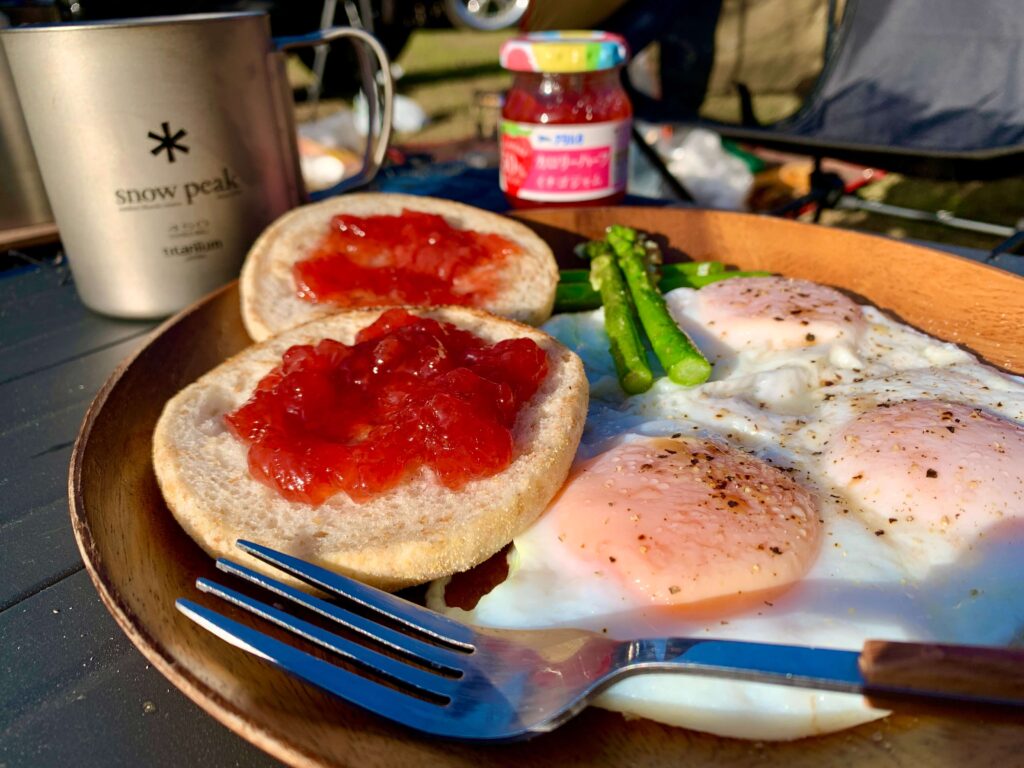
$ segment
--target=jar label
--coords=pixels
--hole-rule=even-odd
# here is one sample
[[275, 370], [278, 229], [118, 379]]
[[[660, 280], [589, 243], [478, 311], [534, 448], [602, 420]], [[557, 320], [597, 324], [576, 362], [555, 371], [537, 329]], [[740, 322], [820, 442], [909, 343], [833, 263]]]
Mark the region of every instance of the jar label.
[[596, 123], [547, 125], [507, 121], [502, 121], [500, 170], [499, 177], [501, 189], [510, 195], [522, 199], [546, 202], [569, 202], [599, 199], [625, 190], [628, 172], [628, 153], [631, 119]]

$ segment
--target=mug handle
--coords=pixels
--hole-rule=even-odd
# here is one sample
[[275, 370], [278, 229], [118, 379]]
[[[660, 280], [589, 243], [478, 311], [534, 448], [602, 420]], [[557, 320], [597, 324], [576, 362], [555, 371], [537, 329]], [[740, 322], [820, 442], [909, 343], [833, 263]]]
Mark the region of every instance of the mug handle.
[[[274, 38], [273, 43], [279, 52], [328, 43], [344, 37], [349, 37], [363, 43], [372, 51], [378, 62], [383, 79], [383, 105], [378, 104], [377, 87], [367, 87], [368, 117], [367, 145], [363, 167], [358, 174], [343, 180], [329, 188], [308, 194], [311, 200], [316, 201], [366, 184], [374, 178], [384, 161], [392, 128], [394, 85], [386, 52], [374, 37], [362, 30], [349, 27], [334, 27], [302, 35]], [[375, 138], [376, 117], [381, 108], [383, 112], [379, 134]], [[372, 75], [367, 86], [375, 86]], [[361, 58], [364, 54], [356, 48]]]

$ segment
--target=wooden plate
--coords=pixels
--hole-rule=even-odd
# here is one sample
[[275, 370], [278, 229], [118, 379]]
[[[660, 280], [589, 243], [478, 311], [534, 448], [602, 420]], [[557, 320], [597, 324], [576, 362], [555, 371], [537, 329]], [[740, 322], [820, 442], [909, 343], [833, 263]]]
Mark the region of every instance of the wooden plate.
[[[175, 392], [249, 343], [239, 318], [237, 287], [231, 284], [168, 321], [148, 345], [113, 374], [91, 406], [74, 450], [70, 482], [72, 522], [87, 568], [106, 606], [141, 652], [182, 691], [225, 725], [286, 763], [301, 765], [415, 766], [654, 765], [693, 766], [950, 765], [1015, 764], [1024, 740], [1024, 726], [969, 718], [894, 717], [834, 735], [777, 744], [722, 739], [591, 709], [555, 733], [517, 745], [482, 747], [426, 739], [335, 700], [211, 636], [175, 611], [174, 600], [182, 595], [213, 605], [193, 587], [197, 576], [214, 576], [213, 562], [178, 527], [160, 497], [150, 459], [151, 432], [164, 402]], [[608, 223], [627, 223], [664, 236], [674, 248], [697, 260], [716, 258], [746, 269], [767, 269], [843, 287], [935, 335], [961, 344], [1002, 368], [1024, 372], [1024, 279], [962, 259], [874, 237], [771, 219], [715, 212], [610, 208], [534, 212], [522, 217], [559, 251], [582, 237], [599, 235]]]

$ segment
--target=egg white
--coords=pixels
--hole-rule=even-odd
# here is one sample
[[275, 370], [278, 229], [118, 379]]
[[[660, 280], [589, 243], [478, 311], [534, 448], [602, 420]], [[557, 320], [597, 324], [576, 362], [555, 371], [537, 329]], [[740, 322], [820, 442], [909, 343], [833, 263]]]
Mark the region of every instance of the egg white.
[[[844, 340], [787, 350], [732, 352], [716, 341], [695, 310], [695, 290], [679, 289], [665, 296], [672, 314], [715, 364], [708, 383], [688, 390], [662, 377], [644, 394], [627, 398], [619, 387], [603, 327], [603, 311], [555, 316], [543, 328], [583, 358], [591, 387], [591, 405], [578, 459], [588, 458], [615, 441], [645, 435], [713, 436], [788, 470], [820, 498], [824, 533], [821, 553], [805, 578], [773, 601], [736, 615], [689, 621], [638, 605], [614, 579], [566, 555], [545, 517], [513, 541], [509, 577], [469, 612], [447, 609], [470, 623], [506, 628], [584, 627], [619, 638], [682, 636], [709, 637], [859, 649], [867, 638], [994, 644], [1024, 643], [1024, 590], [1019, 589], [1021, 540], [985, 540], [951, 565], [935, 568], [908, 561], [906, 553], [879, 534], [825, 477], [820, 454], [842, 425], [880, 403], [917, 399], [940, 399], [979, 407], [1024, 423], [1024, 380], [982, 365], [970, 354], [891, 319], [872, 306], [862, 307], [867, 327], [858, 342]], [[596, 703], [606, 708], [721, 735], [755, 739], [790, 739], [833, 731], [878, 718], [886, 713], [868, 708], [858, 696], [659, 673], [629, 678], [610, 687]], [[431, 590], [432, 606], [444, 609], [441, 589]]]

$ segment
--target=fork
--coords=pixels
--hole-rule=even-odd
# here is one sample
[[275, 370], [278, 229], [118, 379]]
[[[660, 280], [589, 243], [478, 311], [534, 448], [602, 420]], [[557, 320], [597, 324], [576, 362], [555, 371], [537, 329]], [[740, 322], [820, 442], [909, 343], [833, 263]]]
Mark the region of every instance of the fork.
[[861, 652], [724, 640], [672, 638], [619, 641], [597, 633], [575, 629], [507, 630], [471, 627], [398, 597], [259, 544], [239, 540], [238, 548], [322, 591], [356, 605], [354, 611], [223, 558], [216, 566], [343, 627], [354, 640], [205, 578], [197, 579], [196, 588], [240, 607], [338, 655], [350, 665], [341, 667], [187, 599], [176, 600], [178, 610], [217, 636], [346, 701], [421, 732], [462, 740], [509, 741], [552, 730], [579, 713], [597, 693], [628, 674], [675, 672], [868, 695], [871, 702], [893, 707], [912, 702], [942, 702], [974, 706], [993, 707], [1021, 718], [1024, 711], [1024, 650], [980, 647], [868, 641]]

